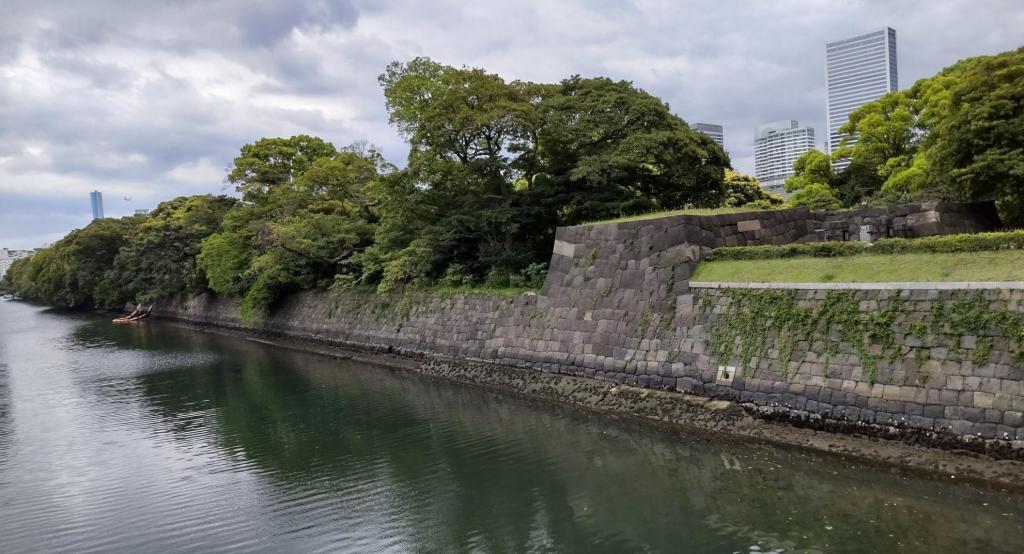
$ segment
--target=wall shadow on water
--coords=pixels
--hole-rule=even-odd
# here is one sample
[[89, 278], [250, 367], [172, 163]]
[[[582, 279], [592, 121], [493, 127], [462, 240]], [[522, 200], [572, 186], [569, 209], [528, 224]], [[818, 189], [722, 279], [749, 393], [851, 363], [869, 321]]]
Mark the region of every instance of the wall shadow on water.
[[[196, 419], [212, 429], [216, 448], [268, 481], [283, 504], [294, 505], [292, 516], [329, 530], [339, 521], [372, 513], [364, 525], [404, 547], [430, 551], [482, 550], [735, 551], [758, 545], [763, 550], [850, 552], [905, 551], [1003, 552], [1021, 550], [1021, 497], [802, 451], [655, 431], [647, 427], [430, 380], [413, 374], [275, 348], [246, 341], [156, 324], [126, 327], [98, 323], [75, 327], [71, 339], [82, 344], [102, 344], [157, 354], [214, 353], [209, 362], [138, 374], [132, 391], [181, 443], [194, 442]], [[103, 394], [129, 394], [126, 389], [104, 389]]]

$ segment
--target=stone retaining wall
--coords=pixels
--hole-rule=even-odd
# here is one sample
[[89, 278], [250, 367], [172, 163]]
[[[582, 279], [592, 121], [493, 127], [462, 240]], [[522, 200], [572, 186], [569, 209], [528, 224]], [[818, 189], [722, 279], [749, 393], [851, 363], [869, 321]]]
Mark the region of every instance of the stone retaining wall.
[[[907, 308], [892, 323], [895, 353], [891, 358], [882, 355], [877, 344], [867, 346], [877, 353], [877, 374], [871, 382], [854, 347], [837, 331], [797, 342], [785, 377], [780, 366], [777, 336], [768, 336], [766, 355], [741, 371], [738, 356], [726, 361], [714, 359], [712, 326], [727, 315], [731, 289], [693, 289], [658, 310], [647, 309], [625, 318], [621, 309], [543, 308], [549, 300], [532, 294], [511, 298], [462, 295], [445, 298], [427, 295], [402, 296], [302, 294], [289, 297], [260, 329], [265, 332], [316, 339], [352, 347], [408, 354], [444, 355], [588, 377], [635, 386], [678, 391], [737, 401], [762, 414], [811, 425], [828, 421], [880, 426], [893, 431], [939, 431], [960, 436], [977, 436], [1024, 445], [1024, 368], [1014, 362], [1011, 345], [998, 329], [987, 329], [974, 336], [945, 331], [933, 321], [924, 337], [911, 333], [913, 321], [927, 321], [935, 305], [982, 300], [990, 307], [1024, 316], [1024, 290], [896, 290], [874, 289], [852, 291], [866, 318], [899, 299]], [[194, 322], [242, 328], [234, 300], [202, 296], [161, 307], [160, 315]], [[813, 307], [823, 302], [832, 289], [804, 289], [790, 291], [801, 305]], [[987, 363], [972, 362], [980, 339], [992, 339]], [[732, 377], [723, 381], [719, 366], [734, 366]], [[834, 353], [826, 357], [825, 340], [834, 342]]]
[[[513, 297], [349, 294], [305, 293], [286, 298], [257, 330], [269, 333], [312, 338], [346, 346], [415, 354], [452, 356], [739, 401], [755, 412], [813, 425], [825, 423], [902, 432], [937, 432], [956, 437], [974, 436], [1024, 447], [1022, 369], [1012, 354], [1015, 342], [998, 328], [985, 328], [965, 335], [932, 322], [927, 335], [917, 336], [933, 306], [974, 303], [1024, 318], [1024, 290], [1011, 290], [1013, 283], [990, 289], [906, 286], [869, 284], [853, 292], [863, 321], [874, 321], [895, 303], [906, 305], [887, 325], [886, 344], [872, 344], [868, 335], [859, 344], [835, 331], [823, 330], [794, 344], [785, 369], [778, 334], [767, 330], [765, 351], [747, 368], [740, 369], [742, 359], [715, 360], [715, 329], [730, 318], [731, 288], [697, 288], [688, 280], [696, 264], [710, 248], [729, 245], [786, 243], [814, 238], [814, 226], [834, 216], [794, 209], [704, 217], [686, 215], [647, 220], [561, 228], [557, 232], [549, 272], [541, 293]], [[242, 328], [235, 300], [203, 296], [161, 304], [158, 315], [192, 322]], [[814, 311], [833, 300], [834, 284], [808, 289], [805, 285], [790, 291], [800, 308]], [[935, 212], [945, 227], [928, 227], [929, 232], [968, 228], [970, 217], [950, 216], [932, 206], [907, 208], [902, 216]], [[975, 363], [977, 348], [990, 351], [985, 363]], [[845, 212], [845, 221], [856, 223], [864, 212]], [[872, 370], [866, 373], [864, 352], [870, 352]], [[730, 376], [723, 380], [719, 366]]]

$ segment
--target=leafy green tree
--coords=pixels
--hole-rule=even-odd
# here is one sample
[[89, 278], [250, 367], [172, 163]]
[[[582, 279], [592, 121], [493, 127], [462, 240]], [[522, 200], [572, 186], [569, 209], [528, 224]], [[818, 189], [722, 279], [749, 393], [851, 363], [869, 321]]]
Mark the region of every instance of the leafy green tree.
[[[278, 297], [286, 291], [330, 286], [338, 279], [354, 283], [362, 276], [363, 252], [372, 242], [378, 215], [374, 197], [380, 173], [390, 169], [377, 152], [356, 148], [338, 150], [328, 143], [307, 137], [287, 139], [262, 139], [257, 145], [299, 144], [316, 148], [306, 148], [300, 163], [294, 157], [288, 164], [287, 178], [281, 171], [271, 171], [275, 179], [245, 178], [235, 182], [244, 199], [226, 214], [220, 231], [209, 236], [202, 242], [197, 261], [213, 291], [223, 294], [242, 294], [242, 313], [251, 321], [258, 320]], [[230, 175], [261, 175], [262, 171], [239, 171], [238, 167], [262, 167], [252, 145], [245, 145]], [[321, 156], [310, 160], [311, 152]]]
[[288, 138], [265, 138], [242, 147], [240, 155], [235, 158], [227, 178], [229, 182], [235, 185], [245, 201], [257, 201], [266, 197], [270, 190], [276, 186], [290, 183], [309, 169], [316, 160], [337, 156], [337, 150], [329, 143], [319, 138], [306, 135], [298, 135]]
[[1018, 224], [1024, 222], [1024, 48], [1015, 51], [981, 59], [966, 71], [950, 90], [948, 114], [936, 124], [928, 138], [927, 159], [936, 188], [953, 196], [974, 200], [991, 199], [996, 201], [1007, 223]]
[[785, 201], [782, 197], [767, 190], [760, 186], [759, 182], [752, 176], [738, 173], [727, 169], [725, 173], [726, 199], [724, 203], [724, 207], [749, 207], [763, 209], [782, 205]]
[[847, 122], [838, 131], [843, 134], [839, 147], [832, 155], [833, 160], [846, 159], [858, 168], [865, 168], [855, 183], [862, 197], [874, 194], [891, 175], [909, 167], [920, 135], [916, 131], [916, 103], [904, 92], [894, 92], [863, 106], [851, 113]]
[[112, 306], [122, 305], [126, 302], [149, 302], [183, 292], [197, 293], [207, 289], [205, 275], [198, 269], [197, 262], [201, 241], [219, 229], [225, 213], [237, 202], [225, 196], [204, 195], [178, 198], [160, 204], [138, 227], [118, 253], [111, 268], [106, 272], [102, 286], [96, 291], [101, 304]]
[[1024, 53], [1019, 50], [994, 55], [963, 59], [932, 77], [920, 80], [907, 90], [891, 93], [856, 110], [842, 129], [846, 136], [836, 156], [851, 159], [851, 163], [833, 184], [846, 205], [874, 194], [873, 201], [887, 203], [926, 199], [995, 200], [1006, 223], [1017, 224], [1024, 221], [1024, 206], [1018, 179], [1022, 136], [1020, 87]]
[[114, 307], [96, 299], [103, 296], [104, 277], [118, 253], [138, 226], [141, 218], [97, 219], [82, 229], [73, 231], [49, 247], [41, 250], [29, 258], [17, 262], [9, 271], [10, 275], [5, 274], [5, 288], [23, 297], [38, 300], [56, 306], [72, 308]]
[[[530, 257], [520, 231], [531, 213], [516, 185], [521, 176], [510, 157], [525, 147], [529, 139], [528, 116], [532, 109], [522, 83], [506, 83], [502, 78], [479, 69], [459, 69], [439, 64], [423, 57], [405, 63], [392, 63], [380, 77], [391, 121], [410, 144], [408, 164], [402, 175], [385, 183], [390, 187], [382, 210], [386, 220], [378, 241], [388, 246], [374, 250], [377, 263], [373, 269], [388, 286], [437, 276], [448, 263], [463, 263], [481, 272], [488, 266], [515, 267]], [[415, 206], [408, 202], [414, 196]]]
[[366, 252], [368, 279], [379, 279], [383, 289], [438, 279], [454, 266], [478, 279], [488, 274], [515, 272], [548, 259], [555, 226], [646, 211], [692, 205], [718, 207], [725, 199], [724, 168], [730, 164], [724, 152], [705, 135], [694, 132], [661, 101], [626, 82], [574, 77], [555, 85], [505, 81], [482, 70], [448, 67], [421, 57], [406, 63], [392, 63], [380, 78], [392, 122], [411, 144], [407, 169], [382, 182], [382, 217], [374, 246]]
[[725, 200], [724, 170], [731, 165], [725, 152], [705, 134], [691, 131], [684, 121], [671, 113], [666, 103], [626, 82], [603, 78], [585, 79], [575, 76], [540, 91], [541, 128], [537, 131], [538, 189], [549, 207], [557, 207], [558, 223], [564, 225], [662, 209], [675, 209], [690, 205], [698, 207], [719, 207]]
[[817, 150], [809, 150], [800, 156], [794, 163], [794, 175], [787, 179], [785, 183], [785, 190], [791, 195], [786, 203], [791, 206], [801, 206], [819, 210], [840, 208], [841, 204], [831, 183], [835, 181], [836, 176], [832, 168], [829, 156]]

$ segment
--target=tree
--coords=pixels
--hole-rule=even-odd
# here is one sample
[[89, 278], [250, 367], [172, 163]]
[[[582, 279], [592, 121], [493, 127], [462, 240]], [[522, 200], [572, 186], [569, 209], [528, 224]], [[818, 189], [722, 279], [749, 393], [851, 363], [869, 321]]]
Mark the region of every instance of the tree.
[[[391, 224], [382, 225], [381, 232], [391, 234], [377, 239], [392, 246], [387, 251], [377, 250], [380, 268], [387, 281], [397, 283], [436, 276], [447, 264], [462, 263], [482, 274], [488, 265], [512, 269], [530, 257], [519, 230], [532, 215], [516, 185], [521, 176], [510, 157], [529, 147], [528, 117], [531, 110], [523, 83], [507, 83], [499, 77], [479, 69], [459, 69], [442, 65], [425, 58], [417, 58], [407, 63], [393, 62], [380, 77], [391, 121], [411, 144], [408, 165], [402, 176], [388, 183], [394, 187], [384, 200], [392, 202], [383, 211], [386, 216], [402, 222], [402, 231]], [[418, 237], [437, 237], [429, 243], [442, 251], [428, 254]], [[396, 198], [396, 192], [417, 197], [417, 208], [410, 210], [405, 198]], [[399, 276], [414, 266], [425, 270], [424, 274]], [[405, 231], [410, 226], [416, 230], [415, 236]]]
[[392, 63], [380, 78], [392, 122], [411, 144], [406, 170], [382, 182], [382, 217], [374, 246], [367, 251], [368, 269], [384, 288], [435, 280], [455, 266], [477, 280], [488, 274], [507, 274], [547, 260], [556, 226], [647, 211], [692, 205], [718, 207], [725, 199], [724, 170], [730, 164], [725, 153], [704, 134], [695, 133], [660, 100], [622, 81], [573, 77], [555, 85], [505, 81], [482, 70], [448, 67], [422, 57], [406, 63]]
[[206, 289], [207, 281], [196, 264], [201, 241], [218, 230], [225, 213], [236, 203], [234, 199], [223, 196], [202, 195], [189, 197], [181, 197], [160, 204], [142, 222], [119, 251], [110, 268], [105, 272], [102, 285], [97, 291], [97, 299], [102, 305], [117, 306], [129, 302], [148, 302], [183, 292], [197, 293]]
[[887, 203], [926, 199], [995, 200], [1006, 223], [1024, 222], [1024, 204], [1019, 183], [1021, 142], [1024, 135], [1020, 124], [1022, 49], [995, 55], [964, 59], [944, 69], [935, 76], [920, 80], [907, 90], [891, 93], [863, 106], [851, 114], [849, 122], [840, 129], [846, 135], [835, 158], [850, 158], [851, 163], [833, 184], [847, 204], [859, 201], [862, 196], [874, 196], [873, 201]]
[[306, 135], [299, 135], [288, 138], [265, 138], [242, 147], [240, 155], [235, 158], [227, 178], [229, 182], [235, 185], [245, 201], [256, 201], [265, 197], [273, 187], [289, 183], [309, 169], [316, 160], [335, 156], [337, 152], [333, 145], [319, 138]]
[[724, 203], [724, 207], [748, 207], [761, 209], [779, 206], [785, 202], [783, 198], [761, 187], [758, 181], [752, 176], [741, 174], [727, 169], [725, 173], [726, 199]]
[[[251, 321], [259, 319], [276, 299], [285, 291], [329, 286], [339, 279], [350, 283], [358, 281], [363, 272], [362, 253], [372, 242], [379, 214], [374, 199], [380, 174], [391, 169], [376, 151], [356, 147], [340, 150], [322, 140], [301, 136], [288, 139], [264, 139], [242, 148], [230, 174], [247, 176], [237, 181], [244, 198], [224, 216], [221, 230], [208, 236], [201, 245], [197, 261], [213, 291], [223, 294], [242, 294], [242, 314]], [[276, 153], [273, 164], [254, 152], [280, 151], [279, 145], [296, 145], [293, 151], [302, 153], [284, 161]]]
[[794, 175], [787, 179], [784, 186], [786, 191], [792, 194], [786, 203], [791, 206], [802, 206], [817, 210], [830, 209], [839, 209], [841, 205], [831, 184], [836, 178], [828, 156], [817, 150], [809, 150], [800, 156], [794, 163]]
[[548, 203], [557, 208], [559, 225], [572, 225], [587, 221], [662, 209], [675, 209], [690, 205], [698, 207], [719, 207], [725, 199], [724, 171], [731, 165], [725, 152], [705, 134], [691, 131], [684, 121], [671, 113], [666, 103], [624, 81], [614, 81], [605, 78], [585, 79], [575, 76], [541, 91], [542, 128], [538, 132], [538, 153], [540, 172], [537, 188]]
[[57, 242], [13, 266], [5, 277], [5, 288], [23, 297], [42, 301], [55, 306], [71, 308], [114, 307], [96, 299], [103, 296], [101, 287], [106, 273], [120, 250], [137, 227], [141, 218], [97, 219], [82, 229], [73, 231]]
[[848, 159], [852, 168], [844, 180], [845, 195], [850, 203], [872, 195], [880, 189], [888, 178], [910, 167], [920, 135], [916, 126], [917, 121], [918, 103], [906, 93], [895, 92], [862, 106], [850, 114], [848, 121], [838, 130], [843, 135], [839, 147], [832, 155], [833, 160]]
[[936, 187], [955, 197], [973, 200], [995, 199], [1007, 224], [1024, 224], [1024, 48], [1015, 51], [981, 59], [966, 71], [950, 90], [948, 114], [937, 123], [928, 138], [927, 159]]

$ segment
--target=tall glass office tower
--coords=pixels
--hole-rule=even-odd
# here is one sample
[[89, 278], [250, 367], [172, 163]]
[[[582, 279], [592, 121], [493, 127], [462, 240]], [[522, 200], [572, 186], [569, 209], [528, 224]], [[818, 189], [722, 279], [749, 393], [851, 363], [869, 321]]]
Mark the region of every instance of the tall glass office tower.
[[[838, 148], [841, 136], [837, 131], [848, 119], [849, 114], [862, 105], [898, 89], [897, 68], [896, 32], [891, 27], [870, 33], [826, 44], [826, 84], [827, 88], [828, 150], [830, 154]], [[849, 161], [841, 160], [833, 165], [837, 171], [846, 167]]]
[[92, 216], [94, 220], [103, 218], [104, 216], [102, 193], [98, 191], [94, 191], [90, 193]]

